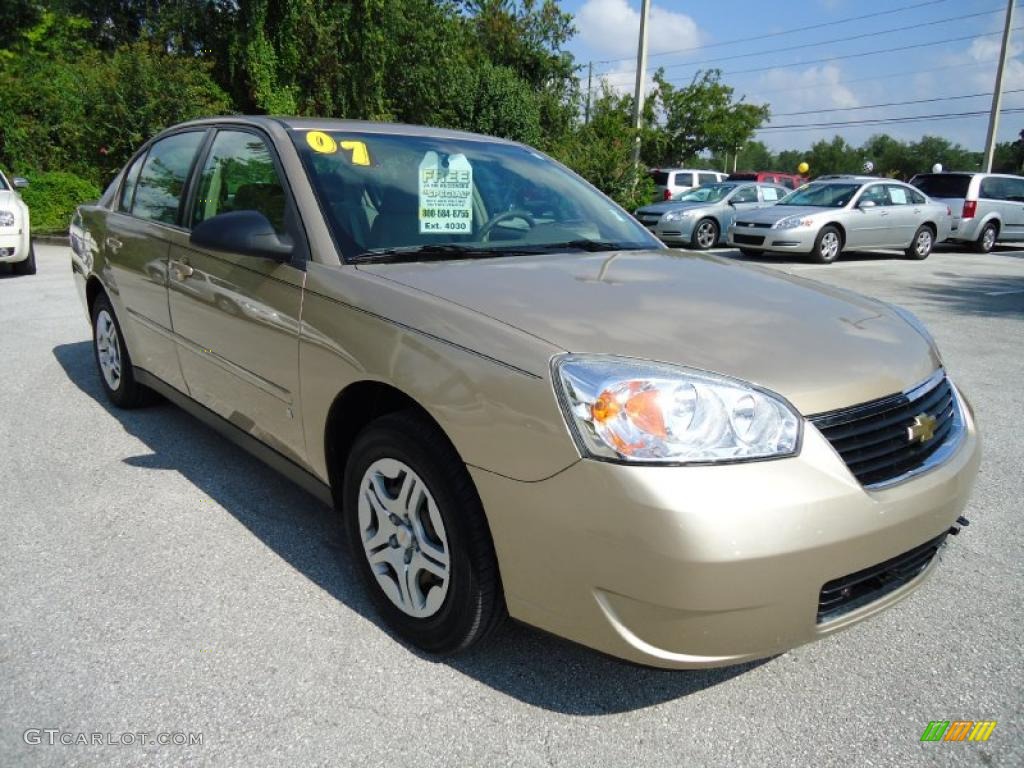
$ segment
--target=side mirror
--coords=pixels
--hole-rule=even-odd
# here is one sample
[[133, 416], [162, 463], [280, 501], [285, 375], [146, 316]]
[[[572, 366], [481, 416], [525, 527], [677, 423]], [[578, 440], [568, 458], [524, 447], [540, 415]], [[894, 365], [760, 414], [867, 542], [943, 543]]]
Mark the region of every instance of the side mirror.
[[862, 200], [858, 202], [857, 207], [861, 209], [868, 209], [872, 208], [876, 206], [875, 202], [871, 200]]
[[13, 177], [12, 182], [13, 186], [17, 189], [21, 189], [25, 188], [29, 186], [28, 180], [23, 177]]
[[224, 213], [203, 221], [193, 229], [190, 238], [190, 243], [199, 247], [257, 257], [284, 260], [292, 254], [293, 246], [289, 243], [283, 242], [277, 234], [269, 220], [260, 212], [253, 210], [243, 210]]

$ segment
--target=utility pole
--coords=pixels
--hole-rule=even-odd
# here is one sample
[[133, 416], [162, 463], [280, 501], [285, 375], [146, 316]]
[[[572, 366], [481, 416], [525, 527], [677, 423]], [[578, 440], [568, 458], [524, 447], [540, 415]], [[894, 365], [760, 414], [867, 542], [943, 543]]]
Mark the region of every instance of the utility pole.
[[1001, 107], [1004, 72], [1007, 60], [1009, 39], [1011, 32], [1015, 0], [1008, 0], [1004, 28], [1002, 36], [1000, 57], [998, 63], [989, 122], [985, 153], [984, 168], [985, 172], [991, 172], [993, 163]]
[[593, 62], [591, 59], [588, 63], [587, 95], [585, 109], [585, 124], [589, 124], [591, 107], [592, 87], [593, 66]]
[[[633, 153], [633, 159], [634, 171], [639, 166], [641, 145], [639, 133], [642, 123], [648, 47], [647, 32], [647, 21], [650, 5], [650, 0], [641, 0], [641, 14], [639, 32], [638, 52], [634, 104], [634, 127], [638, 134], [635, 143]], [[634, 172], [634, 182], [637, 177]]]

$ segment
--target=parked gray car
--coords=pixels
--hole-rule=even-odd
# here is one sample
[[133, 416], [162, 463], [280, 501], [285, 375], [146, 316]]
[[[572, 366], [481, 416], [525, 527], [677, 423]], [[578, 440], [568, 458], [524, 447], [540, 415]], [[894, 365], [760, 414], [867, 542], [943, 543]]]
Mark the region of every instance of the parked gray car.
[[947, 204], [952, 212], [950, 240], [970, 244], [977, 252], [988, 253], [998, 241], [1024, 241], [1024, 177], [1002, 174], [948, 172], [916, 175], [910, 183], [935, 200]]
[[748, 255], [775, 252], [807, 254], [817, 263], [832, 263], [843, 250], [899, 249], [910, 259], [926, 259], [934, 244], [949, 237], [952, 216], [948, 206], [931, 200], [919, 190], [904, 183], [875, 177], [842, 176], [813, 182], [794, 191], [770, 208], [745, 213], [737, 219], [728, 232], [728, 242]]
[[778, 185], [743, 182], [722, 182], [702, 186], [685, 193], [677, 200], [648, 205], [636, 210], [635, 215], [650, 231], [667, 244], [686, 246], [701, 250], [705, 250], [717, 245], [739, 212], [771, 205], [780, 200], [790, 191]]

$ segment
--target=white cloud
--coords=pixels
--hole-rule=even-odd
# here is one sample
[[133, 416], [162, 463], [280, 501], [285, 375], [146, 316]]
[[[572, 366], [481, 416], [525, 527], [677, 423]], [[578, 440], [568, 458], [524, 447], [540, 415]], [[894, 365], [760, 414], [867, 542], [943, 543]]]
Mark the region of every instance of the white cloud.
[[[636, 55], [639, 32], [640, 12], [625, 0], [586, 0], [575, 16], [575, 23], [580, 37], [596, 58], [629, 57]], [[652, 5], [648, 22], [649, 54], [692, 48], [699, 45], [703, 37], [695, 21], [688, 15], [667, 9], [658, 5]]]

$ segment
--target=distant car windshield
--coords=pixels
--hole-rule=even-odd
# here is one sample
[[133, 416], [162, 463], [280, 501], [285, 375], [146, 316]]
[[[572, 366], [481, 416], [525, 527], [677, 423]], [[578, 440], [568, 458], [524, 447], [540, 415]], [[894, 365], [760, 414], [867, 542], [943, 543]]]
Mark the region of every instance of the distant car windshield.
[[916, 176], [912, 181], [913, 185], [929, 196], [935, 198], [966, 198], [972, 176], [965, 174], [925, 174]]
[[578, 177], [540, 153], [520, 145], [479, 139], [336, 131], [296, 130], [291, 134], [336, 241], [346, 260], [448, 259], [555, 252], [663, 248], [639, 223]]
[[775, 205], [780, 206], [801, 206], [835, 208], [840, 208], [848, 204], [861, 185], [856, 183], [843, 184], [831, 183], [817, 183], [813, 182], [788, 194]]
[[5, 179], [4, 175], [0, 172], [0, 191], [8, 190], [9, 188]]
[[736, 184], [710, 184], [696, 188], [685, 193], [676, 199], [679, 202], [719, 202], [735, 188]]

